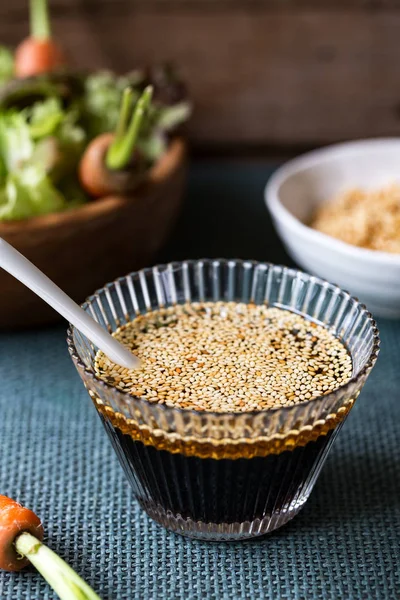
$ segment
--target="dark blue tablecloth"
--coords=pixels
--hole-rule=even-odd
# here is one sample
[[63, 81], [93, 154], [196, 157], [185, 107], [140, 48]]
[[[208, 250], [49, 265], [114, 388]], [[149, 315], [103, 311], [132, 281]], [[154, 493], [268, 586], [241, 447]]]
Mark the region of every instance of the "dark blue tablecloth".
[[[148, 519], [137, 505], [87, 395], [71, 363], [65, 345], [65, 327], [0, 335], [0, 491], [24, 502], [38, 513], [46, 526], [46, 541], [89, 581], [104, 600], [152, 599], [238, 599], [309, 600], [316, 599], [377, 600], [400, 598], [400, 395], [399, 390], [400, 322], [380, 321], [382, 351], [377, 365], [343, 429], [306, 507], [288, 526], [258, 541], [228, 544], [191, 541], [168, 532]], [[192, 169], [186, 206], [176, 232], [160, 260], [208, 256], [231, 256], [283, 262], [289, 262], [274, 233], [263, 203], [262, 190], [271, 168], [262, 164], [202, 163]], [[0, 600], [44, 600], [56, 597], [33, 569], [17, 574], [0, 573]]]

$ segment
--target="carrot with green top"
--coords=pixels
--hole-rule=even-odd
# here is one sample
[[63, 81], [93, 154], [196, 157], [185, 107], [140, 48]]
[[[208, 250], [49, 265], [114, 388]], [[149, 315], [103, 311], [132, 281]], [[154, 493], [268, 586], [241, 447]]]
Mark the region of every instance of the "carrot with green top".
[[131, 119], [129, 120], [133, 91], [129, 88], [125, 89], [122, 100], [119, 118], [115, 133], [104, 133], [92, 140], [86, 149], [80, 161], [79, 174], [81, 185], [92, 198], [97, 198], [117, 194], [122, 194], [130, 192], [142, 181], [145, 161], [136, 147], [144, 117], [150, 104], [153, 90], [149, 85], [143, 92], [135, 105]]
[[64, 53], [61, 47], [52, 39], [48, 11], [47, 0], [30, 0], [30, 7], [31, 35], [27, 38], [17, 47], [15, 55], [15, 73], [17, 77], [22, 78], [50, 72], [55, 70], [65, 65], [67, 61]]
[[62, 600], [100, 600], [99, 596], [56, 554], [42, 543], [44, 532], [40, 519], [34, 512], [4, 495], [0, 495], [0, 569], [11, 571], [19, 571], [30, 563], [32, 563]]
[[42, 525], [40, 519], [30, 510], [21, 506], [21, 505], [5, 496], [0, 495], [0, 568], [9, 571], [18, 571], [28, 564], [28, 560], [17, 553], [15, 546], [15, 541], [21, 532], [28, 532], [37, 538], [41, 541], [44, 534]]

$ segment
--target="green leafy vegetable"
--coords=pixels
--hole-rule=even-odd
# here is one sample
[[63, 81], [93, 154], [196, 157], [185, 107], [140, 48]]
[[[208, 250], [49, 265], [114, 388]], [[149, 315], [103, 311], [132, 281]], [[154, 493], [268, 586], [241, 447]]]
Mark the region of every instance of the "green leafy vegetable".
[[64, 149], [68, 148], [70, 152], [80, 155], [84, 148], [87, 140], [87, 136], [84, 130], [77, 122], [77, 114], [70, 112], [65, 115], [56, 133], [61, 145]]
[[10, 111], [0, 116], [0, 156], [7, 170], [11, 172], [24, 166], [31, 157], [34, 149], [34, 144], [31, 138], [29, 126], [23, 114], [18, 112]]
[[65, 208], [66, 203], [61, 193], [57, 191], [45, 173], [43, 169], [38, 166], [28, 166], [18, 171], [8, 174], [5, 185], [0, 193], [0, 219], [5, 220], [11, 220], [22, 219], [34, 216], [46, 214], [52, 212], [57, 212]]
[[65, 116], [59, 99], [53, 97], [40, 102], [37, 102], [24, 111], [28, 119], [32, 139], [40, 139], [53, 134], [62, 122]]
[[52, 173], [57, 166], [59, 159], [59, 145], [57, 140], [53, 137], [49, 137], [41, 140], [37, 143], [34, 149], [31, 160], [32, 164], [38, 164], [43, 165], [42, 166], [47, 175], [48, 174]]
[[[141, 126], [137, 146], [144, 165], [149, 165], [157, 161], [166, 151], [171, 133], [190, 116], [191, 108], [184, 96], [173, 95], [177, 82], [162, 68], [156, 71], [134, 71], [124, 76], [119, 76], [107, 71], [102, 71], [85, 76], [60, 75], [61, 79], [45, 78], [31, 78], [25, 81], [12, 79], [14, 71], [14, 57], [6, 48], [0, 47], [0, 86], [5, 83], [0, 90], [0, 220], [21, 219], [67, 209], [87, 202], [87, 197], [78, 180], [78, 165], [86, 146], [90, 140], [103, 133], [116, 131], [123, 92], [130, 86], [129, 112], [133, 111], [147, 84], [157, 87], [157, 93], [146, 109], [146, 118]], [[71, 79], [75, 86], [69, 85]]]
[[[81, 203], [86, 199], [77, 182], [77, 166], [85, 144], [86, 136], [84, 131], [76, 122], [79, 116], [75, 111], [65, 112], [59, 99], [49, 98], [20, 112], [12, 110], [3, 112], [0, 117], [0, 220], [22, 219], [59, 211]], [[62, 188], [57, 183], [68, 175], [72, 182], [67, 185], [64, 180]]]
[[58, 181], [62, 177], [68, 174], [71, 176], [75, 175], [79, 161], [84, 150], [87, 139], [86, 133], [82, 127], [77, 124], [77, 115], [75, 111], [71, 111], [66, 114], [54, 133], [58, 149], [58, 159], [52, 172], [52, 177], [54, 181]]
[[3, 184], [4, 184], [7, 174], [7, 169], [3, 158], [0, 154], [0, 189]]
[[153, 131], [147, 135], [142, 135], [138, 142], [138, 148], [146, 158], [146, 159], [152, 163], [155, 162], [163, 155], [167, 148], [168, 144], [168, 140], [165, 134], [162, 130], [157, 129], [153, 129]]
[[[110, 132], [115, 129], [118, 119], [122, 93], [129, 83], [127, 79], [123, 77], [117, 77], [113, 74], [107, 71], [102, 71], [88, 76], [86, 80], [84, 101], [85, 107], [85, 113], [86, 127], [91, 139], [104, 132]], [[139, 93], [135, 91], [134, 103], [138, 99]]]
[[30, 133], [33, 140], [40, 140], [47, 139], [51, 136], [57, 139], [61, 152], [67, 152], [70, 156], [74, 155], [77, 161], [83, 150], [86, 139], [86, 135], [82, 127], [77, 124], [79, 117], [79, 112], [75, 109], [65, 111], [62, 106], [61, 101], [57, 98], [50, 98], [38, 103], [24, 110], [30, 129]]
[[167, 131], [175, 128], [183, 123], [188, 120], [191, 114], [191, 106], [189, 102], [181, 102], [175, 105], [162, 107], [159, 111], [159, 115], [157, 121], [157, 126]]

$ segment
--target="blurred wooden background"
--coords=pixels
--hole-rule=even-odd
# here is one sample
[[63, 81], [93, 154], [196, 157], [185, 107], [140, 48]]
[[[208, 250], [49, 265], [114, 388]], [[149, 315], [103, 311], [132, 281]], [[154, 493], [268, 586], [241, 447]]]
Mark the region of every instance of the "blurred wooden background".
[[[77, 64], [87, 67], [111, 67], [122, 72], [142, 63], [171, 59], [180, 65], [183, 76], [188, 80], [196, 105], [196, 111], [191, 127], [191, 135], [195, 148], [208, 152], [265, 152], [270, 149], [288, 152], [344, 139], [384, 135], [400, 135], [400, 1], [396, 0], [50, 0], [54, 29]], [[0, 0], [0, 41], [15, 45], [27, 32], [28, 0]]]

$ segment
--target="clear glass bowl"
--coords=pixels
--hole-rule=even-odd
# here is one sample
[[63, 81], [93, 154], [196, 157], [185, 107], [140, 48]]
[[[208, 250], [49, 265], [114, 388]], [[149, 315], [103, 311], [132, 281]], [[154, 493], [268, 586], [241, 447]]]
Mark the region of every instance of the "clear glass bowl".
[[199, 260], [159, 266], [131, 274], [107, 285], [89, 298], [83, 308], [111, 332], [135, 318], [138, 314], [179, 303], [213, 301], [235, 301], [269, 305], [293, 311], [327, 327], [346, 344], [353, 360], [353, 375], [350, 381], [332, 393], [294, 406], [247, 413], [214, 413], [172, 408], [123, 393], [94, 376], [94, 364], [97, 348], [83, 335], [71, 326], [68, 332], [68, 347], [75, 365], [90, 395], [139, 502], [151, 517], [169, 529], [193, 537], [212, 540], [228, 540], [249, 538], [267, 533], [283, 525], [297, 514], [309, 497], [332, 444], [376, 361], [379, 348], [379, 339], [376, 325], [366, 308], [346, 292], [323, 280], [289, 268], [247, 261], [231, 260]]

